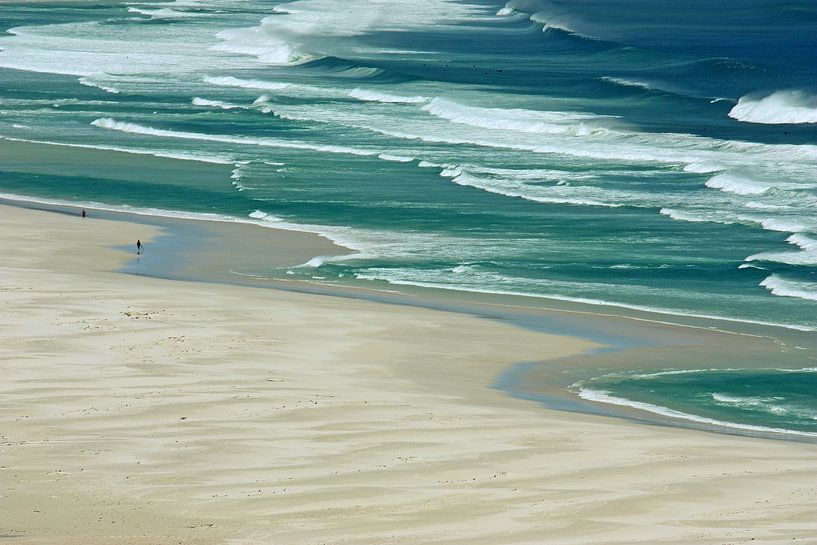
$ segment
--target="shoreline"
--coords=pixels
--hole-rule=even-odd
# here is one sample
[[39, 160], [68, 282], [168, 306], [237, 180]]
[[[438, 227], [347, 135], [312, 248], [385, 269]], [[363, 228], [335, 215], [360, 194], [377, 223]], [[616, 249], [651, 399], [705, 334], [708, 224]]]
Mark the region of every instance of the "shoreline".
[[[817, 442], [811, 434], [725, 421], [717, 422], [694, 415], [679, 417], [677, 412], [665, 407], [654, 410], [637, 401], [608, 403], [583, 397], [573, 385], [593, 377], [593, 371], [639, 366], [660, 370], [651, 360], [655, 350], [674, 350], [676, 346], [695, 347], [699, 359], [707, 358], [728, 363], [707, 364], [711, 367], [729, 368], [736, 339], [750, 343], [752, 348], [741, 347], [741, 353], [754, 352], [769, 360], [780, 358], [777, 352], [781, 337], [765, 331], [733, 331], [700, 324], [695, 325], [598, 311], [597, 305], [580, 305], [579, 309], [553, 307], [559, 300], [540, 298], [540, 305], [526, 304], [528, 297], [501, 295], [501, 296], [441, 289], [395, 286], [392, 291], [373, 287], [236, 275], [234, 271], [248, 255], [244, 247], [253, 248], [252, 254], [263, 253], [273, 267], [283, 268], [299, 266], [316, 256], [333, 256], [353, 252], [317, 234], [275, 227], [250, 221], [197, 217], [181, 214], [177, 218], [150, 213], [121, 211], [111, 208], [95, 209], [88, 207], [96, 218], [115, 221], [132, 221], [159, 228], [162, 244], [152, 246], [148, 260], [144, 256], [118, 269], [119, 273], [185, 282], [198, 282], [266, 289], [455, 313], [512, 325], [529, 331], [571, 336], [600, 345], [591, 353], [567, 358], [565, 362], [548, 361], [546, 366], [532, 362], [516, 362], [493, 377], [491, 386], [511, 397], [535, 402], [545, 408], [591, 415], [621, 418], [635, 423], [796, 442]], [[78, 213], [83, 207], [41, 199], [15, 200], [0, 196], [0, 205], [72, 215]], [[695, 368], [693, 355], [674, 360], [678, 368]], [[778, 333], [779, 329], [798, 335], [787, 328], [764, 328]], [[753, 324], [734, 322], [745, 327]], [[235, 251], [225, 252], [231, 246]]]
[[[204, 274], [169, 275], [158, 269], [150, 274], [159, 278], [222, 283], [246, 286], [266, 282], [277, 289], [290, 289], [283, 286], [300, 285], [307, 292], [345, 295], [363, 292], [375, 300], [379, 294], [386, 300], [389, 294], [400, 294], [412, 298], [423, 298], [421, 294], [434, 294], [447, 300], [467, 302], [485, 302], [514, 309], [531, 309], [582, 316], [627, 320], [664, 326], [755, 337], [796, 336], [813, 333], [813, 330], [790, 325], [714, 316], [674, 313], [669, 310], [631, 307], [614, 303], [577, 301], [565, 298], [520, 294], [471, 291], [444, 287], [429, 287], [410, 284], [391, 284], [384, 281], [372, 281], [372, 286], [363, 287], [350, 284], [328, 283], [298, 279], [292, 280], [256, 275], [245, 275], [229, 270], [216, 275]], [[323, 249], [336, 253], [312, 256], [321, 258], [354, 254], [356, 250], [343, 246], [320, 233], [291, 226], [284, 221], [280, 227], [273, 223], [222, 215], [167, 210], [131, 209], [127, 205], [99, 207], [101, 203], [76, 204], [54, 199], [0, 193], [0, 205], [41, 210], [97, 210], [107, 219], [122, 218], [140, 223], [165, 225], [179, 227], [187, 224], [232, 226], [240, 229], [246, 227], [260, 228], [269, 236], [276, 232], [288, 236], [301, 236], [327, 242]], [[288, 265], [292, 267], [306, 265], [305, 261]], [[243, 281], [242, 277], [255, 279], [252, 283]], [[194, 251], [187, 258], [196, 256]], [[376, 287], [381, 284], [389, 288]]]
[[151, 252], [163, 231], [136, 223], [64, 215], [13, 207], [0, 214], [3, 282], [0, 291], [4, 384], [0, 394], [0, 420], [3, 424], [0, 533], [22, 544], [59, 542], [70, 545], [137, 544], [176, 541], [201, 544], [244, 543], [512, 543], [719, 543], [749, 540], [769, 544], [811, 539], [817, 529], [814, 504], [817, 461], [813, 445], [636, 424], [620, 419], [550, 410], [492, 388], [492, 377], [519, 361], [537, 361], [540, 365], [583, 357], [602, 344], [523, 328], [502, 319], [346, 298], [209, 283], [166, 280], [115, 272], [133, 253], [127, 244], [136, 228]]

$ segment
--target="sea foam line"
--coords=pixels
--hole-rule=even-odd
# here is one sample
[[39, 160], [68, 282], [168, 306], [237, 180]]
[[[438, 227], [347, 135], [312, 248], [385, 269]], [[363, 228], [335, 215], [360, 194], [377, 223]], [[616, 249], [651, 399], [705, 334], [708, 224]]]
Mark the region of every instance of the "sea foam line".
[[767, 96], [760, 98], [750, 95], [741, 97], [738, 102], [727, 115], [739, 121], [762, 124], [796, 124], [817, 123], [817, 96], [810, 95], [798, 90], [785, 90], [775, 92]]
[[383, 93], [380, 92], [356, 88], [347, 93], [351, 97], [362, 101], [373, 102], [407, 104], [416, 104], [425, 103], [431, 100], [427, 97], [421, 96], [402, 96]]
[[813, 283], [788, 280], [776, 274], [773, 274], [763, 280], [759, 285], [766, 288], [774, 295], [784, 297], [789, 297], [812, 301], [817, 301], [817, 284]]
[[224, 165], [231, 165], [235, 163], [235, 159], [226, 156], [214, 155], [204, 155], [188, 152], [181, 152], [158, 150], [148, 150], [110, 146], [69, 143], [64, 143], [26, 139], [4, 136], [0, 136], [1, 140], [65, 147], [106, 151], [111, 151], [137, 155], [147, 155], [164, 158]]
[[[644, 306], [579, 297], [566, 296], [555, 294], [541, 294], [528, 292], [458, 286], [453, 284], [445, 284], [437, 282], [427, 282], [416, 280], [407, 280], [388, 278], [369, 273], [357, 273], [356, 277], [363, 279], [380, 280], [395, 285], [404, 285], [455, 291], [499, 295], [506, 295], [584, 304], [595, 306], [619, 308], [662, 315], [719, 321], [740, 324], [748, 324], [787, 329], [798, 331], [817, 331], [817, 327], [812, 327], [793, 324], [789, 324], [694, 313], [679, 310]], [[671, 325], [679, 325], [674, 322], [665, 322], [653, 319], [644, 320], [654, 323], [665, 323]]]
[[230, 76], [219, 77], [208, 76], [202, 79], [205, 83], [225, 87], [232, 87], [259, 90], [268, 90], [272, 91], [285, 89], [291, 86], [289, 83], [241, 79]]
[[817, 437], [817, 433], [753, 425], [728, 422], [677, 411], [666, 407], [627, 399], [610, 395], [610, 392], [585, 388], [580, 388], [578, 394], [580, 398], [593, 402], [628, 407], [670, 418], [684, 420], [709, 425], [754, 432], [793, 435], [809, 437]]
[[362, 156], [377, 156], [381, 151], [341, 146], [312, 144], [291, 140], [283, 140], [268, 138], [259, 138], [178, 131], [160, 129], [128, 122], [123, 122], [108, 118], [99, 118], [91, 122], [92, 125], [106, 129], [129, 133], [168, 138], [206, 141], [256, 146], [317, 151], [321, 152]]

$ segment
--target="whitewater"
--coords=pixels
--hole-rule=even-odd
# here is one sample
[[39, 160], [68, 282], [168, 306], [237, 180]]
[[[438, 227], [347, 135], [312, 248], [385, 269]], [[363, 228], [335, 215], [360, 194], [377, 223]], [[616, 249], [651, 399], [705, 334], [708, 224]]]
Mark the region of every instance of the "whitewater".
[[[205, 218], [228, 218], [320, 233], [355, 250], [341, 259], [321, 259], [281, 275], [379, 287], [410, 285], [556, 299], [678, 316], [703, 316], [728, 323], [773, 324], [799, 331], [817, 329], [817, 102], [812, 80], [814, 24], [781, 8], [750, 2], [771, 23], [749, 44], [731, 31], [748, 23], [737, 2], [700, 11], [678, 6], [668, 34], [665, 14], [645, 0], [619, 12], [595, 0], [577, 6], [540, 0], [347, 2], [304, 0], [276, 3], [230, 0], [182, 0], [50, 10], [38, 5], [8, 4], [0, 46], [0, 146], [39, 146], [40, 163], [11, 155], [0, 179], [2, 193], [24, 198]], [[89, 168], [60, 166], [69, 150], [120, 164], [114, 180]], [[178, 161], [180, 176], [159, 180], [153, 175], [164, 161]], [[701, 19], [729, 12], [719, 32], [702, 30]], [[793, 52], [783, 60], [762, 45], [776, 44]]]

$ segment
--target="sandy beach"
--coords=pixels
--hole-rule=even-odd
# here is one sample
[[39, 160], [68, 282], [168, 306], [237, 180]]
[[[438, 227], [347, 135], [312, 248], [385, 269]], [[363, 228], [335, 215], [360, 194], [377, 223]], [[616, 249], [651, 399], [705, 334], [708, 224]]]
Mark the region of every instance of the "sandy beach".
[[[172, 281], [114, 272], [134, 262], [136, 237], [146, 244], [145, 260], [162, 241], [161, 227], [4, 206], [0, 208], [0, 377], [0, 541], [16, 544], [412, 544], [817, 543], [817, 448], [813, 444], [750, 438], [638, 424], [623, 420], [547, 410], [536, 403], [514, 399], [491, 386], [497, 375], [514, 363], [577, 356], [597, 346], [580, 338], [539, 333], [468, 315], [334, 297], [211, 283]], [[304, 240], [277, 258], [298, 265], [313, 248]], [[328, 243], [312, 236], [317, 249]]]

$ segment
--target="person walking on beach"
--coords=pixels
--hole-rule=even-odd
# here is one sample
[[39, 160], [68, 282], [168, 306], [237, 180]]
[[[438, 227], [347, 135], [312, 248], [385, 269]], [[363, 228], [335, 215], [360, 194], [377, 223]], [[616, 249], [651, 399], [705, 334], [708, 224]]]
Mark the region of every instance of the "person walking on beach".
[[85, 209], [82, 209], [81, 215], [83, 219], [87, 217], [86, 216], [87, 214]]
[[136, 244], [137, 248], [137, 255], [139, 255], [142, 253], [143, 249], [143, 247], [141, 241], [138, 239]]

